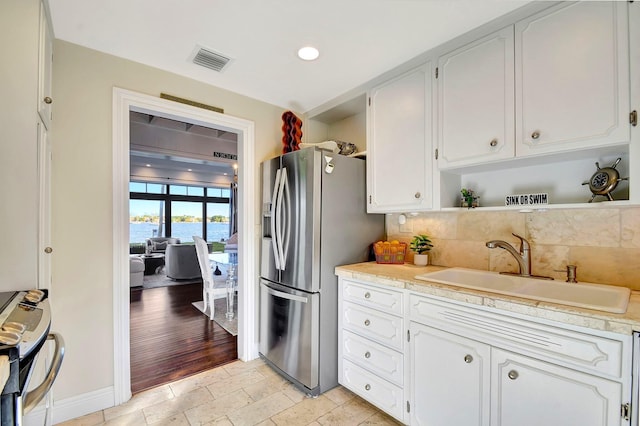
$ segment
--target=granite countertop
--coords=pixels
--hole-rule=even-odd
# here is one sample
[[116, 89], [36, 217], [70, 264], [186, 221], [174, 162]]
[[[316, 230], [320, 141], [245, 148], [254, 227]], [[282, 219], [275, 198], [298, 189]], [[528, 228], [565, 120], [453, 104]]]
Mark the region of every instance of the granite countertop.
[[378, 264], [374, 262], [368, 262], [336, 267], [335, 272], [339, 276], [345, 278], [358, 279], [383, 285], [409, 290], [471, 304], [489, 307], [508, 312], [530, 316], [598, 330], [614, 332], [624, 334], [630, 334], [634, 331], [640, 331], [640, 292], [632, 291], [627, 311], [623, 314], [617, 314], [515, 297], [415, 279], [416, 275], [447, 269], [446, 267], [432, 266], [421, 267], [410, 264]]

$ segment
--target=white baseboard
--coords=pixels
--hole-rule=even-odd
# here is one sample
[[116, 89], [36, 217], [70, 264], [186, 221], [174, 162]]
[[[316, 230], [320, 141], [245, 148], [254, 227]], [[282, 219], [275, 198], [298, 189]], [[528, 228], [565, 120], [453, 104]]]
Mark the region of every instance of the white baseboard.
[[[115, 406], [114, 386], [106, 388], [90, 392], [62, 400], [55, 400], [53, 405], [52, 414], [53, 424], [59, 423]], [[24, 426], [43, 426], [46, 413], [44, 403], [35, 408], [24, 418]]]

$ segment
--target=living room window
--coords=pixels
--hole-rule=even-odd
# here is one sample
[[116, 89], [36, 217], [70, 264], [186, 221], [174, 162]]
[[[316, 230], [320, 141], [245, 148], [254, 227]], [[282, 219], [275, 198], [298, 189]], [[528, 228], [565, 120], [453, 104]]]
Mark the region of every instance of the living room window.
[[192, 242], [192, 235], [198, 235], [210, 242], [227, 240], [230, 235], [230, 201], [231, 192], [229, 188], [160, 184], [148, 182], [139, 182], [131, 181], [130, 186], [130, 245], [143, 244], [148, 237], [168, 236], [180, 238], [181, 242]]

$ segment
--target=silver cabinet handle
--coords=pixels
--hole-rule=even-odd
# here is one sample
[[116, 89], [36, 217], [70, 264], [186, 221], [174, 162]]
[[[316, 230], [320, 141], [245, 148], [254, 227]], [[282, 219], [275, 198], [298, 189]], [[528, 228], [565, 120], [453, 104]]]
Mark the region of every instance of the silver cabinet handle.
[[496, 139], [492, 139], [490, 142], [490, 146], [493, 147], [497, 146], [498, 142], [498, 140]]
[[464, 358], [464, 362], [467, 363], [471, 363], [473, 361], [473, 357], [471, 355], [467, 354]]
[[366, 384], [365, 386], [365, 390], [369, 391], [371, 388], [370, 384]]
[[48, 254], [52, 253], [53, 249], [50, 247], [46, 247], [44, 250], [45, 253]]
[[535, 131], [531, 134], [531, 138], [535, 140], [539, 139], [540, 135], [540, 132], [536, 130], [537, 131]]
[[370, 324], [370, 320], [368, 319], [367, 319], [364, 321], [364, 325], [367, 326], [371, 325]]
[[421, 193], [420, 192], [416, 192], [414, 196], [417, 200], [418, 199], [421, 197]]
[[371, 355], [369, 351], [367, 351], [364, 355], [367, 359], [371, 357]]
[[48, 97], [45, 97], [43, 101], [45, 102], [43, 103], [50, 104], [52, 103], [52, 98], [47, 96]]
[[371, 295], [370, 292], [366, 292], [364, 295], [365, 298], [368, 299], [372, 296]]
[[508, 375], [509, 379], [514, 380], [516, 380], [517, 379], [519, 375], [517, 371], [516, 370], [512, 370], [508, 372]]

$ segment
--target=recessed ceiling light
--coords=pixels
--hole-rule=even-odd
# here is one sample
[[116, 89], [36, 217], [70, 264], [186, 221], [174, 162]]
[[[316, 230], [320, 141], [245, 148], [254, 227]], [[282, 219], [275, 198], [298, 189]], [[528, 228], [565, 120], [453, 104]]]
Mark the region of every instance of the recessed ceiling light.
[[190, 172], [192, 172], [192, 169], [188, 168], [190, 169], [186, 169]]
[[317, 48], [309, 46], [305, 46], [307, 47], [303, 47], [298, 50], [298, 56], [299, 58], [307, 61], [311, 61], [317, 59], [319, 56], [319, 52]]
[[150, 164], [146, 164], [146, 167], [151, 167], [151, 165]]

